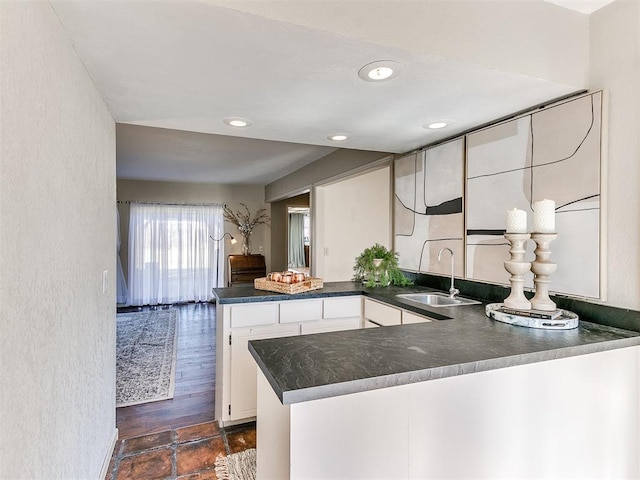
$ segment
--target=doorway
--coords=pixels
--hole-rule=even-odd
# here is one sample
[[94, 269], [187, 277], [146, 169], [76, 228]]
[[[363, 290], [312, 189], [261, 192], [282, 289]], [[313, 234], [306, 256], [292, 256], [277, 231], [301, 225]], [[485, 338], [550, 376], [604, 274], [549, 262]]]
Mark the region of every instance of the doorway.
[[[271, 203], [271, 250], [269, 271], [283, 271], [289, 269], [289, 208], [299, 208], [313, 210], [311, 203], [310, 192], [305, 192], [298, 195], [290, 197]], [[310, 262], [306, 268], [309, 268], [310, 273], [314, 273], [313, 258], [315, 245], [315, 226], [313, 226], [313, 221], [314, 213], [310, 213], [311, 233], [308, 244], [310, 253]]]
[[299, 207], [287, 206], [288, 222], [288, 234], [287, 243], [288, 247], [287, 266], [289, 270], [299, 271], [309, 275], [310, 271], [310, 250], [311, 246], [310, 207]]

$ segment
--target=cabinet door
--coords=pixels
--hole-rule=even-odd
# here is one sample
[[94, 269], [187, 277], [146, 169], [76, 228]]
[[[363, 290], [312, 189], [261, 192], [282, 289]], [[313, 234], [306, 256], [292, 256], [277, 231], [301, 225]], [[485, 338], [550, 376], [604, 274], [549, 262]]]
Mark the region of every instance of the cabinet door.
[[265, 327], [259, 327], [243, 329], [233, 329], [231, 335], [230, 358], [230, 374], [229, 391], [230, 405], [226, 406], [225, 411], [229, 420], [243, 419], [256, 416], [256, 397], [257, 365], [248, 349], [248, 341], [254, 340], [299, 335], [299, 324], [290, 325], [276, 325]]
[[414, 313], [403, 310], [402, 313], [402, 324], [408, 324], [419, 323], [432, 322], [433, 320], [427, 317], [422, 316]]
[[301, 333], [304, 334], [320, 333], [356, 329], [360, 328], [360, 317], [352, 317], [350, 318], [330, 319], [317, 321], [305, 322], [301, 324]]
[[364, 315], [365, 319], [373, 320], [376, 323], [382, 326], [401, 325], [401, 310], [397, 308], [380, 303], [367, 298], [364, 299]]

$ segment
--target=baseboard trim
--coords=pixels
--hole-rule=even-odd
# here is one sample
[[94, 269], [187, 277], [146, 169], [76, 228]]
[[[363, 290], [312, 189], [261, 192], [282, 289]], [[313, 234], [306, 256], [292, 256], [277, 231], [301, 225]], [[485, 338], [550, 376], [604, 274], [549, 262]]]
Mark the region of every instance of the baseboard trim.
[[103, 480], [107, 477], [109, 466], [112, 456], [118, 437], [118, 430], [116, 427], [113, 432], [112, 438], [109, 443], [110, 447], [108, 448], [104, 458], [100, 474], [99, 480]]

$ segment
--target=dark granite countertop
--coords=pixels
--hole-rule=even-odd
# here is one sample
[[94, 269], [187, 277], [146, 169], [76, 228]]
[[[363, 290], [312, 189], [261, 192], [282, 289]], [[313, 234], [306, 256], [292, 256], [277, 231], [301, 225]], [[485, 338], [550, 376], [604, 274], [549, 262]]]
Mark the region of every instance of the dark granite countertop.
[[220, 304], [229, 304], [309, 299], [343, 296], [363, 295], [396, 306], [439, 320], [450, 320], [453, 309], [440, 307], [434, 308], [419, 306], [413, 303], [403, 301], [395, 296], [399, 293], [409, 293], [435, 291], [434, 289], [418, 286], [401, 287], [367, 288], [356, 282], [350, 281], [341, 282], [326, 282], [322, 289], [290, 295], [254, 289], [252, 286], [237, 286], [229, 288], [214, 288], [213, 292], [216, 298], [216, 302]]
[[296, 300], [337, 296], [360, 295], [364, 292], [361, 284], [350, 281], [344, 281], [342, 282], [325, 282], [322, 289], [301, 293], [291, 295], [255, 289], [252, 285], [242, 286], [244, 285], [227, 288], [214, 288], [213, 292], [216, 298], [217, 303], [221, 304], [240, 303], [263, 302], [289, 300]]
[[531, 329], [497, 322], [485, 316], [485, 305], [474, 305], [439, 308], [419, 308], [401, 301], [394, 296], [399, 292], [428, 291], [423, 287], [365, 289], [352, 282], [337, 282], [313, 293], [288, 296], [263, 292], [256, 294], [248, 287], [243, 293], [239, 288], [231, 295], [217, 297], [224, 303], [233, 303], [233, 299], [261, 298], [253, 301], [266, 301], [360, 294], [445, 321], [327, 333], [251, 341], [248, 348], [282, 402], [288, 404], [382, 388], [591, 353], [640, 345], [640, 333], [582, 321], [577, 329], [557, 331]]

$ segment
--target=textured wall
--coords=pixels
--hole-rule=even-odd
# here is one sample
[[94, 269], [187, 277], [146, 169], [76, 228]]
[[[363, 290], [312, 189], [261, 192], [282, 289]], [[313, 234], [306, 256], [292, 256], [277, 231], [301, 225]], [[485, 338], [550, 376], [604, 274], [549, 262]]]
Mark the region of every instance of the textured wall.
[[[115, 194], [115, 124], [64, 33], [48, 2], [0, 2], [1, 57], [0, 178], [0, 376], [0, 478], [97, 478], [115, 440]], [[102, 293], [102, 271], [109, 270], [107, 293]]]
[[608, 303], [615, 306], [640, 310], [640, 249], [637, 244], [640, 234], [640, 141], [640, 122], [640, 2], [633, 0], [618, 0], [591, 15], [590, 20], [590, 51], [591, 55], [590, 74], [590, 88], [604, 88], [608, 96], [608, 129], [605, 121], [604, 131], [608, 139], [607, 195], [607, 261]]

